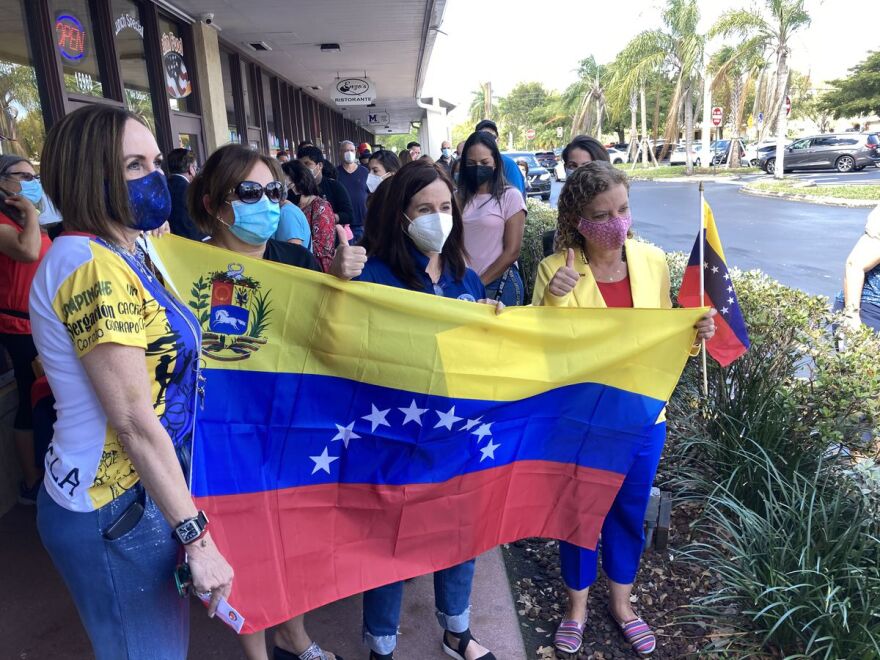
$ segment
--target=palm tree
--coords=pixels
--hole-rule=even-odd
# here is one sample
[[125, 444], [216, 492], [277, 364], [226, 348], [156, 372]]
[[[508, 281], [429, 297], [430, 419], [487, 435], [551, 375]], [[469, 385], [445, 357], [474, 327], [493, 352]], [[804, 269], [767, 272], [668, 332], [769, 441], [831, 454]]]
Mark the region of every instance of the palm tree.
[[805, 0], [764, 0], [765, 11], [732, 10], [724, 13], [709, 33], [737, 37], [758, 43], [766, 54], [775, 55], [776, 73], [775, 89], [773, 94], [772, 119], [771, 124], [775, 127], [777, 139], [774, 176], [778, 179], [782, 179], [784, 175], [784, 161], [787, 120], [785, 109], [785, 98], [789, 75], [789, 67], [788, 62], [791, 50], [791, 38], [796, 31], [810, 24], [811, 19], [804, 7]]
[[[642, 140], [647, 140], [647, 125], [645, 91], [646, 79], [656, 71], [652, 62], [643, 58], [642, 54], [628, 44], [618, 55], [611, 67], [613, 72], [609, 86], [611, 90], [608, 95], [609, 104], [620, 105], [626, 102], [631, 113], [630, 130], [629, 159], [634, 167], [640, 144], [648, 145], [638, 141], [637, 110], [641, 110], [641, 132]], [[641, 149], [643, 167], [647, 166], [649, 156], [654, 157], [653, 150]]]
[[675, 90], [667, 118], [665, 136], [667, 147], [678, 137], [680, 111], [683, 104], [686, 124], [687, 168], [688, 173], [693, 173], [693, 165], [690, 160], [690, 147], [693, 140], [693, 89], [699, 77], [698, 70], [702, 60], [705, 38], [697, 32], [699, 13], [697, 0], [668, 0], [662, 16], [664, 28], [644, 31], [636, 36], [626, 47], [634, 54], [634, 65], [643, 71], [655, 69], [664, 70], [675, 83]]
[[469, 118], [472, 124], [476, 125], [480, 121], [485, 118], [491, 119], [497, 112], [496, 99], [492, 96], [491, 87], [491, 82], [480, 83], [480, 89], [476, 91], [471, 92], [472, 98], [469, 108]]
[[567, 89], [563, 97], [566, 104], [573, 109], [571, 136], [591, 132], [591, 126], [595, 126], [594, 133], [596, 138], [601, 140], [603, 114], [606, 113], [605, 83], [607, 76], [607, 67], [596, 62], [592, 55], [580, 62], [578, 71], [579, 80]]

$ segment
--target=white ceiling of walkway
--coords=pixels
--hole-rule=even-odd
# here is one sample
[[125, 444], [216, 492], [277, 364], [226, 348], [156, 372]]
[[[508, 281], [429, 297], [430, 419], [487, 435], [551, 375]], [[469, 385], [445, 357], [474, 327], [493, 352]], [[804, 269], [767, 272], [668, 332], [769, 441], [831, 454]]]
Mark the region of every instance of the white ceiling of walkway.
[[[407, 132], [411, 121], [422, 120], [425, 111], [417, 104], [436, 34], [447, 0], [172, 0], [165, 3], [196, 19], [207, 13], [213, 13], [215, 26], [219, 28], [221, 40], [234, 44], [253, 58], [334, 108], [329, 96], [335, 76], [368, 76], [374, 81], [377, 93], [376, 108], [348, 108], [344, 115], [353, 120], [360, 120], [365, 129], [380, 133], [388, 133], [384, 128], [367, 126], [367, 112], [388, 112], [394, 132]], [[253, 52], [249, 46], [250, 42], [265, 42], [272, 49], [267, 52]], [[321, 43], [338, 43], [342, 51], [333, 53], [320, 52]]]

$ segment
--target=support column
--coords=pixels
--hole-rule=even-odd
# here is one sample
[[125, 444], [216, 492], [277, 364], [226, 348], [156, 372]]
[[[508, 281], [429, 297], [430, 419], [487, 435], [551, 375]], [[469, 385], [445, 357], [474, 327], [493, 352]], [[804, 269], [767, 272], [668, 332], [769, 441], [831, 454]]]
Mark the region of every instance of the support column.
[[229, 141], [229, 134], [224, 95], [224, 83], [222, 78], [221, 57], [217, 30], [199, 22], [192, 25], [195, 64], [206, 145], [206, 153], [209, 154]]

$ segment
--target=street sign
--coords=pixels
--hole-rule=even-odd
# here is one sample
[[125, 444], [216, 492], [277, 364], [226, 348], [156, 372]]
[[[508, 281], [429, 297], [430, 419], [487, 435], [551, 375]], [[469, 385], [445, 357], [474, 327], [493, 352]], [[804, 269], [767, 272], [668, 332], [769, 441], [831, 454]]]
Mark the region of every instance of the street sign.
[[757, 121], [760, 127], [764, 122], [764, 114], [763, 112], [759, 112]]
[[723, 116], [723, 108], [716, 106], [712, 108], [711, 117], [713, 125], [717, 127], [722, 124]]
[[384, 112], [379, 112], [375, 113], [368, 113], [367, 118], [367, 123], [370, 125], [386, 125], [390, 123], [390, 118], [388, 113]]
[[368, 78], [339, 78], [335, 79], [333, 88], [331, 92], [332, 101], [337, 105], [342, 106], [349, 106], [368, 105], [374, 101], [376, 97], [376, 89], [374, 83]]
[[755, 121], [754, 120], [754, 116], [750, 114], [747, 120], [747, 127], [751, 129], [754, 125]]
[[792, 105], [790, 96], [786, 95], [785, 98], [785, 110], [786, 116], [789, 116], [791, 109]]
[[536, 133], [535, 129], [528, 129], [526, 132], [526, 137], [528, 140], [532, 140], [536, 138]]
[[562, 138], [564, 134], [564, 129], [561, 127], [557, 127], [556, 130], [556, 134], [557, 138]]

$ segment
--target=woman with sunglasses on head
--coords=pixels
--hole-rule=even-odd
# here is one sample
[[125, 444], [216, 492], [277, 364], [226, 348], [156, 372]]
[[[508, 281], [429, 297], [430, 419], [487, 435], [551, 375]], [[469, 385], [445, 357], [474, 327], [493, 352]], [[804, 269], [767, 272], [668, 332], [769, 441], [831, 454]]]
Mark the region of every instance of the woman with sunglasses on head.
[[[270, 238], [276, 233], [281, 215], [280, 203], [285, 200], [286, 187], [281, 180], [284, 176], [276, 160], [258, 153], [242, 145], [230, 144], [219, 149], [211, 155], [191, 185], [189, 192], [190, 215], [200, 230], [211, 236], [207, 243], [246, 256], [320, 271], [310, 251], [300, 245], [275, 240]], [[342, 660], [338, 656], [325, 652], [310, 639], [305, 629], [303, 615], [279, 625], [276, 631], [273, 660]], [[363, 248], [349, 247], [346, 242], [339, 248], [329, 269], [340, 276], [357, 274], [350, 267], [346, 271], [346, 264], [364, 254]], [[248, 660], [267, 660], [265, 635], [263, 631], [239, 637]], [[359, 263], [367, 261], [364, 255]], [[295, 160], [283, 165], [293, 165]]]
[[[336, 221], [332, 205], [320, 196], [316, 182], [311, 170], [299, 160], [293, 160], [281, 165], [288, 185], [287, 199], [297, 206], [304, 214], [311, 231], [310, 248], [322, 270], [328, 273], [334, 257], [337, 238]], [[345, 240], [343, 244], [347, 244], [349, 240]]]
[[[356, 279], [448, 298], [495, 305], [499, 312], [503, 305], [485, 299], [485, 289], [477, 274], [466, 266], [461, 217], [453, 195], [453, 187], [443, 167], [420, 159], [403, 166], [394, 176], [382, 183], [370, 208], [362, 242], [368, 257], [362, 272]], [[443, 629], [442, 645], [446, 654], [459, 660], [494, 660], [495, 656], [474, 639], [469, 629], [471, 588], [474, 572], [474, 559], [434, 573], [436, 614]], [[370, 660], [392, 660], [396, 643], [403, 588], [402, 581], [367, 591], [363, 597], [364, 637], [370, 649]]]
[[137, 244], [140, 234], [163, 226], [170, 214], [171, 200], [156, 140], [141, 120], [131, 112], [111, 106], [90, 105], [65, 116], [48, 132], [42, 158], [43, 185], [64, 219], [65, 232], [53, 242], [34, 277], [29, 301], [34, 340], [56, 401], [57, 420], [45, 463], [45, 479], [38, 495], [37, 524], [42, 541], [70, 591], [98, 660], [165, 658], [183, 660], [187, 654], [189, 625], [188, 600], [179, 597], [172, 578], [181, 553], [185, 548], [195, 591], [212, 594], [208, 615], [213, 617], [220, 599], [230, 594], [234, 572], [213, 543], [208, 519], [195, 507], [184, 474], [199, 395], [200, 325], [189, 309], [165, 292]]
[[43, 192], [39, 179], [31, 163], [26, 158], [4, 154], [0, 159], [0, 346], [6, 349], [12, 361], [18, 393], [18, 406], [13, 425], [13, 433], [19, 462], [23, 475], [23, 481], [19, 486], [19, 503], [35, 505], [43, 468], [37, 464], [34, 448], [31, 390], [35, 377], [32, 364], [37, 355], [31, 334], [28, 306], [31, 283], [41, 260], [51, 244], [48, 235], [41, 230], [35, 205], [43, 199]]

